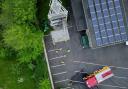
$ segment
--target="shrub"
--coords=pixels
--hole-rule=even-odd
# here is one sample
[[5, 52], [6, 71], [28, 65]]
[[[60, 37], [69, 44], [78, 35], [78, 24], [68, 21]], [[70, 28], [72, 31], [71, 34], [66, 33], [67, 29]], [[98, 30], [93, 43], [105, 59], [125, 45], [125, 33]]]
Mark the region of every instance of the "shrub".
[[45, 79], [41, 81], [40, 84], [40, 85], [39, 89], [51, 89], [50, 80], [49, 79]]

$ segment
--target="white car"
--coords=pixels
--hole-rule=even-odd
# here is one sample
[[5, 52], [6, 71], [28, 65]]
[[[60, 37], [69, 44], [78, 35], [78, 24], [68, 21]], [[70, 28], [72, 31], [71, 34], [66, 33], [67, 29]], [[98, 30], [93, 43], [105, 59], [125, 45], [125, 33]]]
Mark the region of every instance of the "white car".
[[126, 41], [126, 45], [128, 45], [128, 41]]

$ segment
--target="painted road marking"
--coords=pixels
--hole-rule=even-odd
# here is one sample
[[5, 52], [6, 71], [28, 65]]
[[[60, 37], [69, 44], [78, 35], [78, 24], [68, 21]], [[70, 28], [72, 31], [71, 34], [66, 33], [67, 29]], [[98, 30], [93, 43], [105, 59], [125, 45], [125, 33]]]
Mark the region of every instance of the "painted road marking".
[[61, 72], [59, 73], [53, 74], [53, 76], [59, 75], [67, 73], [67, 71], [63, 72]]
[[70, 82], [80, 83], [83, 84], [85, 82], [78, 81], [70, 80]]
[[48, 52], [59, 51], [61, 51], [63, 49], [61, 48], [57, 49], [48, 50]]
[[50, 66], [53, 68], [64, 66], [67, 64], [60, 64], [62, 65]]
[[64, 82], [70, 80], [68, 79], [64, 79], [66, 80], [57, 81], [54, 83], [59, 83]]
[[[98, 84], [98, 85], [107, 87], [111, 87], [123, 89], [127, 89], [127, 87], [116, 86], [103, 84]], [[82, 83], [83, 85], [84, 82], [79, 81], [69, 80], [76, 83]]]
[[51, 60], [57, 59], [64, 58], [67, 56], [65, 55], [57, 57], [55, 57], [48, 60]]
[[71, 26], [67, 26], [68, 28], [72, 28], [74, 26], [69, 25]]
[[127, 87], [123, 87], [110, 85], [102, 84], [97, 84], [99, 85], [109, 87], [111, 87], [123, 89], [127, 89]]
[[66, 87], [64, 88], [59, 88], [62, 89], [73, 89], [70, 87]]
[[126, 77], [114, 76], [116, 78], [124, 79], [128, 79], [128, 77]]
[[[128, 77], [122, 77], [113, 75], [115, 76], [112, 77], [123, 79], [128, 79]], [[75, 71], [73, 72], [78, 73], [87, 73], [87, 72]]]
[[82, 61], [84, 62], [80, 61], [74, 61], [72, 62], [78, 63], [82, 63], [92, 65], [105, 66], [107, 66], [120, 69], [128, 70], [128, 68], [127, 67], [123, 67], [113, 66], [100, 64], [88, 62]]
[[86, 72], [74, 71], [76, 73], [88, 73]]

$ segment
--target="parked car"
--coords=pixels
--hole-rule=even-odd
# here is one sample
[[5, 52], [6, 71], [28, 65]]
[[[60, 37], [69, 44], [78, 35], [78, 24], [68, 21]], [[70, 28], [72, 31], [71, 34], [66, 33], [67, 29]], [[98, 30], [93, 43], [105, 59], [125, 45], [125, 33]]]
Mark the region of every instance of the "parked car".
[[80, 32], [81, 36], [80, 41], [83, 48], [89, 48], [89, 42], [88, 37], [85, 31], [82, 31]]

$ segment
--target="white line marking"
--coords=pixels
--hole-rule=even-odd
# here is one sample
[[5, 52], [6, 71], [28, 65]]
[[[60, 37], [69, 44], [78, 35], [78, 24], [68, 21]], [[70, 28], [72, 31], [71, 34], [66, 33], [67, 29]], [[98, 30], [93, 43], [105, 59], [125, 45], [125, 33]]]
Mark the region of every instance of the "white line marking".
[[54, 74], [52, 75], [54, 76], [64, 74], [68, 72], [66, 71], [67, 72], [62, 72]]
[[53, 68], [60, 67], [61, 66], [65, 66], [65, 64], [60, 64], [62, 65], [50, 66]]
[[71, 87], [67, 87], [65, 88], [59, 88], [62, 89], [73, 89]]
[[126, 77], [114, 76], [116, 78], [124, 79], [128, 79], [128, 77]]
[[57, 83], [68, 81], [70, 79], [66, 79], [64, 80], [54, 82]]
[[79, 83], [83, 83], [85, 82], [78, 81], [70, 80], [72, 82]]
[[[113, 75], [115, 76], [112, 77], [123, 79], [128, 79], [128, 77], [122, 77]], [[87, 72], [75, 71], [73, 72], [78, 73], [87, 73]]]
[[97, 84], [99, 85], [108, 87], [112, 87], [124, 89], [127, 89], [127, 87], [123, 87], [110, 85], [102, 84]]
[[[127, 89], [127, 87], [123, 87], [110, 85], [103, 84], [99, 84], [97, 85], [108, 87], [114, 87], [123, 89]], [[85, 83], [83, 82], [71, 80], [70, 81], [78, 83]]]
[[61, 48], [57, 49], [48, 50], [48, 52], [59, 51], [61, 51], [63, 49]]
[[79, 63], [83, 63], [93, 65], [105, 66], [114, 67], [115, 68], [128, 70], [128, 68], [127, 67], [123, 67], [113, 66], [100, 64], [88, 62], [84, 62], [78, 61], [74, 61], [72, 62]]
[[61, 56], [49, 59], [49, 60], [60, 59], [61, 58], [65, 58], [66, 56], [67, 55], [62, 55], [64, 56]]
[[68, 28], [72, 28], [74, 26], [68, 26]]
[[74, 71], [76, 73], [86, 73], [86, 72]]

